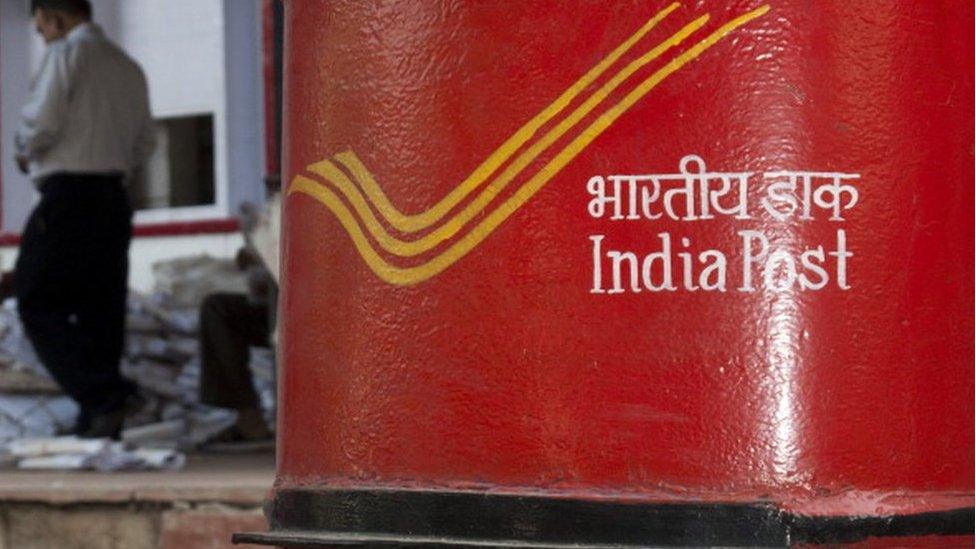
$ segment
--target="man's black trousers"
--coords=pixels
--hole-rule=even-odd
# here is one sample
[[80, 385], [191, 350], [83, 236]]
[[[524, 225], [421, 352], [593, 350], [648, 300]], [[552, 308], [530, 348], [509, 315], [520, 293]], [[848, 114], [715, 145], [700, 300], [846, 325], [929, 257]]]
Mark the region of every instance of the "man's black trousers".
[[135, 387], [121, 376], [119, 367], [124, 341], [128, 262], [132, 212], [121, 175], [57, 174], [45, 179], [40, 186], [41, 200], [32, 213], [23, 234], [15, 274], [15, 283], [20, 315], [27, 333], [40, 359], [56, 381], [80, 405], [79, 425], [95, 416], [118, 411]]

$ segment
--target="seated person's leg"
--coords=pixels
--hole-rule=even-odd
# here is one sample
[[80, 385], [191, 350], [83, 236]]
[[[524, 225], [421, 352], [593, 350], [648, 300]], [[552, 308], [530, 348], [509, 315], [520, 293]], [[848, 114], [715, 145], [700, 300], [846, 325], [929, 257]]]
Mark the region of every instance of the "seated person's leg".
[[207, 296], [201, 307], [200, 335], [201, 339], [201, 400], [204, 404], [237, 410], [238, 414], [236, 429], [246, 439], [266, 438], [271, 434], [264, 422], [258, 396], [254, 388], [249, 362], [249, 346], [267, 346], [269, 334], [269, 306], [251, 303], [244, 294], [217, 293]]

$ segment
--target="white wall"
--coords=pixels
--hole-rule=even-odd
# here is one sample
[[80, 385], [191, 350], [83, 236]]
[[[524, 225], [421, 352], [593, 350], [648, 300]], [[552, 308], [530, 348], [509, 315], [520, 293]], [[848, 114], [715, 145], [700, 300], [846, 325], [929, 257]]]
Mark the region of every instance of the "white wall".
[[[123, 47], [142, 67], [147, 76], [153, 113], [156, 118], [210, 112], [214, 115], [216, 205], [148, 211], [137, 214], [136, 224], [234, 217], [242, 201], [260, 202], [263, 197], [264, 154], [260, 0], [92, 0], [95, 22], [101, 25], [108, 37]], [[0, 0], [0, 159], [2, 182], [2, 232], [20, 233], [37, 196], [32, 184], [13, 164], [13, 132], [28, 91], [30, 76], [43, 54], [43, 44], [34, 32], [28, 11], [29, 0]], [[132, 286], [144, 290], [151, 286], [150, 265], [157, 260], [201, 253], [222, 257], [232, 257], [242, 240], [237, 234], [134, 238], [130, 254]], [[16, 253], [15, 247], [0, 249], [0, 269], [11, 269]]]
[[153, 264], [159, 261], [181, 257], [206, 254], [218, 258], [233, 258], [243, 242], [242, 236], [237, 233], [164, 237], [150, 237], [133, 240], [130, 250], [130, 257], [139, 259], [130, 263], [129, 287], [142, 292], [150, 292], [154, 282], [151, 269]]
[[243, 201], [259, 202], [263, 195], [263, 157], [260, 18], [259, 1], [253, 0], [93, 0], [96, 22], [102, 25], [107, 35], [121, 45], [143, 67], [149, 82], [151, 103], [154, 116], [165, 117], [205, 113], [212, 113], [214, 117], [216, 205], [178, 208], [141, 212], [136, 221], [149, 222], [225, 217], [235, 214]]
[[152, 112], [158, 117], [182, 115], [206, 112], [223, 111], [223, 17], [221, 0], [93, 0], [94, 16], [109, 37], [123, 47], [144, 69], [149, 83]]
[[28, 178], [19, 173], [12, 159], [15, 153], [13, 137], [21, 108], [27, 97], [31, 75], [36, 61], [32, 58], [34, 34], [28, 12], [29, 2], [25, 0], [0, 0], [0, 75], [0, 176], [2, 180], [1, 210], [2, 214], [2, 232], [19, 233], [36, 199], [34, 189]]
[[222, 134], [225, 141], [223, 147], [227, 152], [226, 161], [228, 169], [228, 199], [233, 215], [243, 202], [262, 203], [264, 196], [264, 177], [266, 166], [264, 142], [263, 55], [261, 4], [259, 0], [223, 0], [224, 26], [224, 43], [225, 123]]
[[[147, 76], [153, 115], [159, 117], [212, 113], [214, 117], [216, 205], [139, 212], [135, 222], [150, 223], [221, 218], [235, 215], [242, 201], [260, 202], [263, 196], [264, 153], [261, 66], [260, 4], [258, 0], [92, 0], [95, 20], [110, 38], [121, 46], [141, 65]], [[13, 166], [13, 134], [32, 74], [43, 53], [43, 44], [33, 31], [28, 12], [29, 0], [0, 0], [0, 34], [3, 38], [0, 54], [0, 141], [2, 145], [3, 231], [19, 233], [30, 209], [34, 195], [32, 184]]]

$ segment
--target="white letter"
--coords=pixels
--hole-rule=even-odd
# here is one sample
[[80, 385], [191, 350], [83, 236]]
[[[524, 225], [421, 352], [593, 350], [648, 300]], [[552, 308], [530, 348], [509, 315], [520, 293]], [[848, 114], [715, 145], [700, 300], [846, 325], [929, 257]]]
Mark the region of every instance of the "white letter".
[[847, 290], [851, 287], [847, 284], [846, 263], [846, 259], [854, 255], [846, 250], [846, 235], [845, 230], [841, 229], [837, 231], [837, 251], [827, 253], [837, 258], [837, 283], [839, 288], [843, 290]]
[[[670, 246], [670, 237], [669, 233], [659, 233], [659, 237], [662, 241], [662, 251], [649, 254], [644, 258], [642, 266], [642, 276], [644, 285], [648, 290], [656, 292], [666, 290], [675, 292], [676, 288], [672, 282]], [[656, 259], [662, 260], [662, 267], [663, 277], [662, 282], [659, 286], [654, 284], [651, 276], [653, 264]]]
[[[688, 252], [679, 252], [677, 255], [682, 258], [683, 270], [683, 282], [685, 289], [691, 292], [697, 291], [699, 288], [694, 284], [694, 280], [692, 264], [692, 255]], [[682, 237], [681, 241], [684, 248], [688, 248], [690, 245], [690, 240], [686, 237]]]
[[[813, 194], [813, 202], [819, 207], [832, 210], [831, 221], [842, 221], [845, 219], [841, 215], [841, 209], [850, 209], [856, 205], [858, 201], [858, 190], [852, 185], [841, 185], [841, 180], [859, 179], [859, 174], [825, 173], [827, 174], [819, 174], [823, 177], [828, 177], [834, 179], [831, 184], [820, 185]], [[844, 194], [847, 194], [849, 198], [847, 203], [842, 205], [841, 201]], [[825, 198], [825, 195], [829, 195], [829, 199]]]
[[[829, 281], [828, 273], [820, 266], [825, 260], [824, 250], [822, 246], [818, 246], [817, 248], [805, 251], [801, 255], [801, 263], [804, 268], [818, 274], [819, 278], [819, 282], [813, 283], [806, 274], [801, 274], [799, 278], [801, 290], [819, 290], [826, 286]], [[814, 262], [809, 258], [815, 258], [819, 259], [819, 264]]]
[[[766, 195], [761, 201], [762, 206], [774, 219], [781, 220], [785, 220], [795, 212], [798, 208], [797, 200], [793, 194], [796, 188], [796, 182], [797, 174], [793, 172], [779, 171], [781, 172], [764, 172], [764, 179], [767, 180], [784, 177], [789, 178], [785, 181], [779, 181], [769, 184], [766, 189]], [[779, 205], [785, 206], [784, 212]]]
[[[724, 254], [716, 250], [707, 250], [699, 254], [699, 260], [704, 263], [706, 258], [711, 257], [715, 258], [714, 262], [706, 266], [699, 275], [699, 283], [702, 289], [708, 291], [717, 289], [721, 292], [726, 292], [726, 258]], [[709, 277], [714, 271], [717, 275], [717, 280], [714, 284], [709, 282]]]
[[[750, 292], [754, 291], [752, 284], [752, 275], [751, 271], [753, 263], [765, 256], [768, 242], [763, 233], [753, 230], [746, 230], [736, 233], [743, 238], [743, 283], [739, 290], [745, 292]], [[751, 242], [753, 238], [759, 239], [761, 246], [761, 250], [759, 254], [753, 256]]]
[[588, 212], [592, 218], [601, 218], [605, 215], [606, 209], [606, 203], [612, 201], [616, 204], [618, 197], [608, 198], [606, 195], [606, 186], [604, 178], [600, 176], [592, 176], [587, 183], [587, 190], [593, 197], [588, 204]]
[[625, 258], [630, 262], [630, 267], [631, 275], [630, 279], [632, 292], [640, 292], [640, 288], [638, 274], [638, 260], [636, 255], [631, 252], [623, 252], [611, 251], [606, 254], [612, 261], [614, 287], [607, 292], [611, 294], [624, 292], [621, 280], [621, 264]]
[[589, 293], [605, 293], [602, 287], [601, 241], [602, 241], [605, 235], [592, 235], [588, 238], [593, 241], [593, 287]]
[[[794, 259], [788, 251], [780, 249], [775, 251], [769, 256], [764, 269], [764, 284], [766, 288], [781, 291], [790, 289], [795, 284], [797, 276], [797, 271]], [[786, 265], [787, 283], [780, 286], [776, 285], [777, 263], [781, 263]]]

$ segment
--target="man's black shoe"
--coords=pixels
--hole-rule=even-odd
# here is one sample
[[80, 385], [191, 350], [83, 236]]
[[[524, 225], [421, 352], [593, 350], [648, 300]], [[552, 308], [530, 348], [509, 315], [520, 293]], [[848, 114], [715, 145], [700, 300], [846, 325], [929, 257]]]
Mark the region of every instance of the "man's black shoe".
[[98, 415], [92, 418], [88, 429], [78, 434], [79, 438], [110, 438], [114, 440], [121, 440], [121, 433], [125, 418], [125, 407], [109, 413]]
[[133, 392], [126, 399], [121, 407], [111, 412], [95, 416], [90, 419], [88, 428], [77, 433], [80, 438], [110, 438], [114, 440], [121, 440], [121, 433], [126, 417], [140, 410], [146, 403], [146, 399], [137, 392]]

